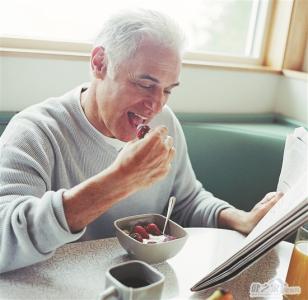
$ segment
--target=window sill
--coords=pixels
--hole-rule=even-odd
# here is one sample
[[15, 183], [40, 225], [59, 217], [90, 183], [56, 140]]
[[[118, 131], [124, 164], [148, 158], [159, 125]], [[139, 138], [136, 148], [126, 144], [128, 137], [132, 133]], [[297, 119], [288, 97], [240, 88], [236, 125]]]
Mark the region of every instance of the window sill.
[[[20, 57], [43, 58], [56, 59], [85, 61], [89, 61], [90, 56], [89, 52], [60, 51], [49, 50], [33, 49], [27, 49], [5, 48], [0, 48], [0, 56]], [[234, 71], [244, 71], [257, 72], [277, 74], [281, 75], [283, 71], [265, 66], [248, 65], [238, 64], [234, 64], [222, 62], [199, 61], [193, 60], [183, 59], [183, 65], [185, 66], [200, 67], [205, 68], [225, 70]], [[288, 71], [286, 76], [292, 77]]]
[[217, 69], [233, 70], [244, 71], [262, 72], [269, 73], [278, 74], [282, 74], [281, 70], [266, 66], [256, 65], [239, 64], [234, 63], [218, 62], [205, 61], [195, 60], [190, 60], [184, 59], [183, 61], [183, 65], [191, 66], [202, 67]]
[[308, 74], [307, 72], [295, 71], [296, 70], [283, 69], [282, 72], [284, 76], [289, 78], [301, 80], [306, 81], [308, 81]]
[[0, 37], [0, 56], [15, 56], [38, 57], [43, 57], [64, 59], [73, 60], [71, 59], [82, 60], [89, 60], [90, 55], [92, 47], [91, 43], [66, 42], [62, 41], [58, 41], [40, 40], [23, 38], [13, 37]]
[[[67, 42], [59, 41], [36, 40], [23, 38], [7, 37], [0, 37], [0, 56], [31, 57], [45, 57], [54, 59], [75, 60], [89, 61], [92, 45], [88, 43]], [[261, 72], [277, 74], [282, 74], [281, 70], [266, 66], [257, 65], [251, 64], [235, 63], [219, 61], [203, 60], [200, 59], [184, 58], [183, 63], [184, 66], [190, 66], [201, 67], [225, 70], [250, 71], [255, 72]]]

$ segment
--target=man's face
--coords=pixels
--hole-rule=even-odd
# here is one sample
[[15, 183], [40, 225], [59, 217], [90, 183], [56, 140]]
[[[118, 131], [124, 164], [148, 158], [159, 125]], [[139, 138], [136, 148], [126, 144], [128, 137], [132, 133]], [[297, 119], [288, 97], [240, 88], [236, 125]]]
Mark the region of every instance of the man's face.
[[113, 79], [106, 75], [103, 79], [98, 82], [96, 90], [96, 98], [98, 110], [99, 127], [103, 134], [112, 137], [125, 141], [133, 140], [136, 136], [136, 128], [140, 123], [148, 124], [154, 116], [159, 113], [167, 101], [172, 89], [179, 84], [178, 79], [180, 71], [180, 57], [172, 50], [161, 47], [149, 42], [143, 42], [138, 49], [134, 57], [124, 62], [120, 67]]

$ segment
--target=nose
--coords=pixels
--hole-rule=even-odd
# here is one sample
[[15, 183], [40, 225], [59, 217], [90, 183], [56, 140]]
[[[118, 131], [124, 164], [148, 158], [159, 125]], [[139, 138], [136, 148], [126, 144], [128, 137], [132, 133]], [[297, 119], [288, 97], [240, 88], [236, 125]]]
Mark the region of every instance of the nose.
[[161, 102], [150, 100], [146, 100], [142, 103], [144, 103], [145, 108], [149, 110], [152, 113], [158, 114], [157, 113], [161, 112], [163, 106]]
[[144, 106], [148, 109], [153, 113], [157, 114], [157, 113], [161, 112], [162, 109], [165, 103], [165, 96], [163, 92], [155, 92], [157, 93], [153, 94], [151, 98], [144, 101]]

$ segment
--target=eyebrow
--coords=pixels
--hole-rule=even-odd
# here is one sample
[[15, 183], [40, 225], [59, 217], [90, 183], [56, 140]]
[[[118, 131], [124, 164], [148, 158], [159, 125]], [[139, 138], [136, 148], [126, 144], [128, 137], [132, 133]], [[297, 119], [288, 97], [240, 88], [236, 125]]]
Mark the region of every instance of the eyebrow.
[[[160, 82], [157, 78], [150, 76], [152, 75], [145, 74], [143, 74], [139, 76], [138, 75], [139, 79], [145, 79], [150, 80], [156, 83], [160, 84]], [[167, 87], [169, 88], [177, 86], [181, 85], [180, 84], [180, 82], [175, 82], [177, 83], [172, 84], [169, 86]]]

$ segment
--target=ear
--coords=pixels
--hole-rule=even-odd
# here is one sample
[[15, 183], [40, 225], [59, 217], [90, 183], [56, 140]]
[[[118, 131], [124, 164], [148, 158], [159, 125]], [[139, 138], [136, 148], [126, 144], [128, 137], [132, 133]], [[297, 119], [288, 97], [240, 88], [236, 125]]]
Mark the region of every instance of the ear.
[[91, 67], [93, 74], [96, 78], [103, 79], [105, 78], [107, 68], [106, 63], [105, 49], [102, 47], [97, 47], [93, 49], [91, 55]]

